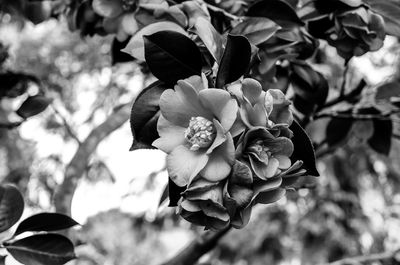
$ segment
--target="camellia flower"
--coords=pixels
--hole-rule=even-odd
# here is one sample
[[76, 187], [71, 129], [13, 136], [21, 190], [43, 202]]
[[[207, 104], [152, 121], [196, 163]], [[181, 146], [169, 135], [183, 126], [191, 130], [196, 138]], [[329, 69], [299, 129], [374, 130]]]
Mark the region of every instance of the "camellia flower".
[[233, 140], [230, 132], [237, 116], [238, 106], [236, 100], [231, 98], [230, 92], [220, 89], [209, 88], [206, 79], [199, 76], [193, 76], [187, 79], [178, 81], [175, 90], [168, 89], [162, 93], [160, 100], [160, 109], [161, 113], [157, 127], [160, 138], [153, 142], [154, 146], [167, 153], [167, 167], [170, 178], [179, 186], [187, 186], [199, 175], [206, 180], [212, 182], [217, 182], [226, 178], [230, 172], [235, 160], [235, 150]]

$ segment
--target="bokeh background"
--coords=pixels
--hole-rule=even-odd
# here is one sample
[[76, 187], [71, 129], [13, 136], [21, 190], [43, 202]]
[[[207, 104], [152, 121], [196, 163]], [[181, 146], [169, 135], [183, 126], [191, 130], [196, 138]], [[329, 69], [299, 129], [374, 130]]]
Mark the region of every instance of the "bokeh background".
[[[70, 32], [64, 20], [50, 20], [35, 26], [28, 23], [24, 25], [5, 14], [0, 19], [0, 42], [8, 49], [9, 57], [4, 63], [4, 68], [33, 74], [40, 78], [46, 89], [46, 95], [53, 99], [50, 108], [12, 130], [0, 129], [0, 180], [15, 183], [25, 195], [26, 208], [24, 216], [44, 211], [55, 211], [53, 197], [67, 170], [75, 165], [70, 163], [76, 153], [87, 147], [81, 178], [72, 201], [72, 217], [83, 225], [71, 231], [70, 236], [77, 246], [76, 251], [79, 259], [68, 263], [78, 265], [136, 265], [161, 264], [204, 231], [191, 225], [160, 201], [167, 179], [164, 153], [154, 150], [128, 151], [132, 140], [128, 119], [131, 104], [142, 88], [153, 80], [133, 62], [112, 65], [110, 55], [112, 38], [100, 36], [82, 38], [79, 34]], [[400, 141], [394, 138], [389, 158], [379, 155], [361, 141], [368, 132], [368, 124], [359, 121], [340, 148], [319, 154], [318, 166], [321, 176], [314, 185], [289, 194], [275, 204], [257, 206], [248, 226], [241, 230], [234, 230], [224, 237], [216, 248], [201, 259], [200, 263], [220, 265], [227, 264], [245, 265], [272, 264], [323, 264], [346, 257], [400, 250]], [[372, 93], [381, 82], [400, 77], [399, 56], [400, 46], [395, 39], [388, 37], [382, 50], [352, 60], [350, 70], [354, 79], [366, 78], [369, 86], [365, 93]], [[327, 45], [320, 56], [318, 69], [329, 79], [331, 87], [339, 87], [342, 74], [340, 67], [344, 62]], [[0, 119], [17, 120], [13, 112], [24, 99], [1, 100]], [[315, 140], [321, 133], [321, 124], [312, 123], [308, 130]], [[370, 264], [400, 264], [400, 256]], [[8, 256], [6, 264], [19, 264]], [[10, 234], [4, 233], [0, 235], [5, 238]], [[37, 88], [31, 86], [32, 94]], [[400, 119], [394, 122], [397, 127]]]

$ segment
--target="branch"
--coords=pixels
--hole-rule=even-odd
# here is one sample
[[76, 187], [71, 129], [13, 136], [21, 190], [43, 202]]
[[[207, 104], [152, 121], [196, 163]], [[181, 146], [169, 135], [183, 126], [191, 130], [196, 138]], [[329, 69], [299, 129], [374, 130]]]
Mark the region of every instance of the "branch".
[[63, 182], [56, 191], [54, 198], [54, 202], [57, 212], [69, 215], [71, 214], [71, 204], [73, 196], [79, 180], [84, 175], [90, 156], [96, 149], [99, 143], [114, 131], [124, 124], [130, 118], [130, 108], [129, 103], [120, 107], [116, 110], [101, 124], [93, 130], [79, 147], [66, 169], [66, 170]]
[[314, 119], [315, 120], [322, 118], [328, 117], [332, 117], [345, 119], [358, 120], [386, 120], [399, 121], [390, 117], [391, 115], [400, 113], [400, 110], [395, 110], [382, 114], [366, 114], [346, 113], [342, 113], [333, 111], [333, 112], [326, 113], [322, 113], [315, 116]]
[[388, 251], [386, 252], [373, 254], [365, 256], [359, 256], [348, 258], [343, 259], [330, 263], [326, 264], [329, 265], [346, 265], [357, 264], [361, 264], [369, 262], [385, 260], [393, 258], [399, 251], [400, 253], [400, 249], [398, 249], [394, 251]]
[[195, 239], [179, 253], [174, 257], [161, 265], [192, 265], [196, 263], [203, 255], [211, 250], [216, 246], [219, 241], [231, 228], [229, 225], [228, 227], [222, 230], [215, 232], [210, 231], [205, 233], [199, 237]]
[[56, 115], [57, 116], [61, 119], [63, 124], [66, 129], [68, 134], [80, 145], [81, 145], [81, 142], [79, 138], [70, 125], [67, 120], [57, 109], [53, 104], [49, 105], [51, 106], [53, 110]]

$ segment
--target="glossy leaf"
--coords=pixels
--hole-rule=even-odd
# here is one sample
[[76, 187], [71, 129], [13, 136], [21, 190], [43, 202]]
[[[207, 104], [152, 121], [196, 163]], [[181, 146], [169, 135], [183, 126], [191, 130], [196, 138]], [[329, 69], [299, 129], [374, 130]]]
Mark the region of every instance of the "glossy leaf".
[[336, 144], [340, 142], [346, 138], [351, 129], [353, 124], [353, 120], [352, 119], [332, 118], [330, 122], [328, 124], [326, 130], [326, 140], [327, 144], [331, 146]]
[[228, 35], [226, 47], [220, 63], [217, 75], [216, 82], [216, 87], [221, 88], [225, 85], [237, 80], [247, 72], [249, 66], [251, 55], [251, 46], [249, 42], [246, 37], [238, 35]]
[[114, 38], [114, 39], [111, 46], [111, 57], [112, 65], [115, 65], [116, 63], [120, 63], [132, 61], [135, 59], [130, 55], [121, 51], [127, 44], [130, 40], [129, 38], [126, 40], [122, 42], [121, 42], [116, 38]]
[[129, 151], [145, 148], [153, 148], [151, 145], [154, 140], [158, 138], [157, 125], [159, 114], [159, 100], [161, 95], [167, 87], [159, 81], [153, 83], [142, 91], [138, 96], [135, 101], [132, 107], [131, 113], [130, 120], [131, 129], [133, 137], [133, 144]]
[[374, 131], [372, 137], [368, 140], [368, 144], [377, 152], [387, 156], [389, 155], [391, 147], [391, 141], [393, 129], [393, 125], [391, 120], [375, 120], [373, 121], [373, 125]]
[[18, 261], [24, 264], [41, 265], [61, 265], [66, 263], [71, 260], [76, 258], [74, 251], [74, 247], [71, 241], [67, 238], [61, 235], [55, 234], [38, 234], [18, 240], [8, 244], [5, 244], [7, 251]]
[[0, 232], [3, 232], [7, 230], [17, 222], [21, 218], [24, 208], [24, 201], [22, 195], [16, 187], [12, 185], [5, 184], [5, 185], [0, 186]]
[[56, 213], [41, 213], [32, 216], [22, 221], [18, 226], [16, 230], [15, 235], [21, 234], [21, 233], [29, 231], [37, 231], [35, 232], [44, 231], [55, 231], [69, 228], [79, 224], [70, 217], [62, 214]]
[[249, 9], [246, 15], [253, 17], [264, 17], [268, 18], [272, 20], [282, 27], [286, 27], [301, 26], [304, 24], [300, 18], [297, 15], [295, 11], [290, 4], [284, 1], [280, 0], [271, 0], [265, 1], [261, 0], [252, 5]]
[[52, 100], [41, 95], [34, 95], [36, 96], [31, 96], [26, 99], [19, 108], [16, 113], [20, 116], [25, 119], [36, 115], [42, 112], [48, 107]]
[[223, 41], [222, 37], [215, 29], [209, 21], [203, 17], [199, 17], [196, 21], [194, 28], [195, 32], [200, 38], [208, 50], [216, 61], [219, 62], [221, 58], [223, 50]]
[[177, 81], [194, 75], [201, 75], [202, 61], [201, 54], [197, 46], [191, 39], [180, 33], [172, 31], [161, 31], [148, 36], [144, 36], [145, 44], [145, 59], [152, 73], [160, 80], [169, 84], [173, 84]]
[[267, 18], [263, 17], [249, 17], [232, 29], [231, 34], [239, 35], [243, 35], [247, 37], [250, 42], [254, 45], [258, 45], [266, 41], [272, 37], [281, 27], [271, 20]]
[[140, 30], [133, 36], [122, 50], [124, 52], [139, 60], [144, 61], [145, 59], [145, 44], [143, 36], [151, 35], [157, 32], [164, 31], [173, 31], [178, 32], [182, 34], [187, 35], [186, 31], [182, 27], [175, 23], [167, 21], [157, 22], [146, 26]]
[[293, 132], [293, 138], [291, 138], [294, 146], [294, 151], [291, 158], [292, 162], [293, 163], [299, 160], [303, 161], [303, 166], [307, 171], [308, 175], [315, 176], [319, 176], [319, 173], [316, 167], [316, 160], [315, 155], [314, 148], [311, 141], [309, 137], [305, 131], [297, 121], [294, 121], [290, 127]]
[[385, 22], [385, 31], [386, 29], [387, 34], [395, 36], [400, 37], [400, 19], [399, 21], [400, 13], [400, 2], [395, 0], [365, 0], [365, 1], [371, 8], [371, 9], [379, 14], [384, 18]]
[[282, 188], [279, 188], [277, 189], [259, 193], [255, 199], [256, 204], [257, 203], [264, 204], [268, 204], [273, 203], [279, 200], [286, 194], [286, 190]]

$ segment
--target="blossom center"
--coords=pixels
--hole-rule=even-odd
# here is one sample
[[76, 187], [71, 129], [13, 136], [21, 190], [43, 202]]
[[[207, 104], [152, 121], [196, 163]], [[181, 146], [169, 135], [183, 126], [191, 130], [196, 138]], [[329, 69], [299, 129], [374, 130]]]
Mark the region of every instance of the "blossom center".
[[187, 141], [192, 145], [190, 149], [195, 151], [201, 148], [205, 148], [210, 147], [216, 136], [216, 131], [215, 127], [212, 122], [205, 118], [200, 116], [196, 117], [192, 117], [190, 120], [189, 125], [185, 132], [185, 137]]
[[123, 10], [128, 12], [131, 11], [135, 11], [136, 9], [137, 4], [136, 6], [136, 4], [137, 0], [122, 0], [122, 6]]
[[264, 145], [262, 140], [257, 140], [259, 141], [256, 141], [248, 147], [247, 151], [250, 153], [254, 153], [257, 154], [258, 157], [263, 160], [268, 161], [268, 159], [272, 154], [270, 150], [267, 146]]

